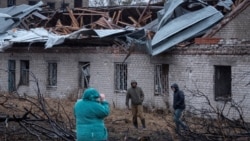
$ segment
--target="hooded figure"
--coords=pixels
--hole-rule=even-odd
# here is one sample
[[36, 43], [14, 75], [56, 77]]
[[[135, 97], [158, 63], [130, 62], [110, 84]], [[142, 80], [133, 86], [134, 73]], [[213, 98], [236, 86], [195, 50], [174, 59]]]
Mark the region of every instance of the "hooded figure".
[[107, 140], [108, 137], [107, 130], [104, 123], [104, 118], [108, 116], [110, 112], [109, 106], [108, 102], [102, 100], [102, 98], [100, 101], [100, 95], [98, 91], [93, 88], [89, 88], [84, 91], [82, 98], [75, 103], [74, 109], [74, 113], [76, 120], [76, 129], [77, 141], [102, 141]]
[[174, 91], [174, 93], [173, 108], [176, 109], [185, 109], [185, 97], [183, 91], [179, 90], [179, 88], [177, 84], [175, 82], [172, 86], [171, 84], [171, 88], [174, 88], [173, 93]]
[[173, 100], [174, 117], [174, 121], [176, 125], [176, 133], [180, 134], [179, 126], [181, 126], [185, 131], [187, 128], [187, 127], [182, 121], [180, 118], [181, 118], [183, 110], [185, 109], [185, 97], [183, 91], [179, 90], [179, 89], [178, 85], [174, 83], [175, 84], [171, 85], [171, 88], [174, 93]]

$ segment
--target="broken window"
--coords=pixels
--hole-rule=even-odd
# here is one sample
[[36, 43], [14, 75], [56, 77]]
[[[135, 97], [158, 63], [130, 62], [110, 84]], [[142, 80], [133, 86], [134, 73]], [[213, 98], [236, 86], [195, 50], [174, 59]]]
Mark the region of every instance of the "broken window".
[[74, 7], [82, 7], [82, 0], [74, 0]]
[[29, 85], [29, 61], [25, 60], [21, 60], [20, 63], [20, 69], [21, 67], [20, 74], [20, 85]]
[[168, 90], [168, 78], [169, 68], [168, 64], [158, 64], [156, 65], [155, 66], [154, 84], [154, 94], [157, 95], [162, 95], [167, 94]]
[[115, 90], [118, 91], [122, 91], [127, 90], [127, 64], [119, 63], [115, 63], [115, 82], [114, 80], [115, 84]]
[[79, 87], [82, 88], [87, 88], [89, 87], [90, 75], [90, 62], [80, 62], [79, 64], [80, 74]]
[[38, 2], [36, 1], [30, 0], [28, 3], [28, 5], [34, 5]]
[[47, 6], [48, 5], [50, 9], [55, 9], [55, 3], [53, 2], [47, 2]]
[[61, 10], [66, 10], [67, 7], [69, 7], [69, 3], [67, 3], [63, 2], [61, 5]]
[[56, 86], [57, 84], [57, 63], [53, 62], [49, 62], [48, 65], [48, 86]]
[[10, 7], [16, 5], [16, 0], [7, 0], [7, 6]]
[[16, 78], [15, 74], [16, 64], [15, 60], [9, 60], [8, 63], [8, 88], [9, 92], [12, 92], [16, 90], [16, 85], [15, 76]]
[[231, 98], [231, 66], [215, 66], [215, 79], [214, 77], [215, 84], [214, 88], [215, 92], [215, 100], [223, 100], [221, 101], [230, 100]]

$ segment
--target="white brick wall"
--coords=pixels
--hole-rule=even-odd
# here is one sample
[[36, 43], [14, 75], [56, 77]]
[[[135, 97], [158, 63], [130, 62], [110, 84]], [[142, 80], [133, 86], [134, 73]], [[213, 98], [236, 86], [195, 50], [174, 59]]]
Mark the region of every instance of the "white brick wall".
[[[250, 92], [249, 89], [250, 85], [246, 85], [250, 82], [250, 63], [249, 65], [250, 57], [248, 56], [238, 56], [228, 55], [224, 56], [214, 55], [171, 55], [152, 57], [142, 54], [132, 54], [126, 62], [128, 65], [128, 86], [130, 86], [130, 81], [133, 79], [137, 80], [138, 84], [143, 90], [146, 95], [144, 103], [146, 104], [150, 103], [155, 106], [160, 107], [165, 107], [161, 96], [154, 96], [154, 64], [159, 63], [164, 63], [169, 64], [169, 88], [172, 83], [177, 83], [186, 95], [186, 101], [187, 105], [191, 104], [197, 108], [201, 108], [204, 107], [204, 99], [200, 98], [194, 98], [188, 90], [193, 90], [197, 89], [202, 92], [208, 95], [214, 105], [221, 105], [221, 102], [214, 102], [214, 84], [213, 80], [214, 72], [214, 65], [231, 65], [232, 69], [232, 94], [233, 98], [236, 102], [242, 99], [245, 94], [246, 96], [244, 102], [241, 103], [245, 111], [245, 113], [249, 118], [250, 112], [248, 112], [250, 98], [249, 96]], [[18, 84], [20, 76], [20, 60], [30, 60], [30, 70], [35, 74], [39, 81], [41, 92], [46, 95], [52, 97], [64, 97], [69, 94], [78, 92], [78, 80], [79, 76], [78, 67], [78, 62], [90, 62], [90, 71], [91, 75], [90, 80], [90, 86], [98, 89], [101, 93], [105, 93], [109, 102], [113, 105], [113, 103], [119, 108], [125, 108], [125, 93], [114, 93], [114, 62], [122, 62], [126, 55], [103, 54], [79, 53], [27, 53], [17, 54], [1, 53], [0, 58], [0, 91], [8, 91], [8, 74], [2, 70], [7, 70], [8, 66], [8, 60], [12, 59], [16, 60], [16, 83]], [[56, 60], [58, 64], [58, 84], [56, 89], [47, 89], [46, 85], [47, 81], [47, 72], [48, 70], [47, 61]], [[25, 93], [30, 94], [36, 94], [36, 88], [35, 84], [31, 82], [29, 87], [25, 86], [19, 87], [18, 92], [21, 94]], [[172, 106], [172, 91], [169, 91], [169, 101]]]

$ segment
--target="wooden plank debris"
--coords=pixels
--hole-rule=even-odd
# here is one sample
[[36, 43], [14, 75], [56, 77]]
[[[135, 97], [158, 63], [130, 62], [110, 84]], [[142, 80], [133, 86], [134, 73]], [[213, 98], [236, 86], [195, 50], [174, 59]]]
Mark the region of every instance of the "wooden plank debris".
[[[56, 12], [47, 17], [47, 21], [45, 24], [45, 28], [49, 28], [52, 32], [65, 35], [80, 29], [82, 28], [95, 29], [121, 29], [127, 27], [127, 26], [137, 28], [143, 27], [158, 17], [156, 12], [160, 10], [159, 6], [154, 6], [150, 4], [152, 0], [149, 0], [148, 4], [140, 7], [131, 6], [127, 6], [103, 8], [92, 8], [88, 7], [82, 8], [75, 8], [71, 9], [67, 7], [67, 11], [62, 13]], [[30, 16], [25, 18], [21, 21], [21, 26], [27, 29], [31, 26], [33, 26], [31, 21], [32, 21], [34, 17]], [[237, 11], [237, 7], [241, 7], [242, 3], [246, 2], [248, 0], [235, 0], [232, 9]], [[155, 33], [152, 31], [147, 31], [147, 37], [152, 39]], [[41, 23], [35, 23], [35, 26], [37, 26]], [[48, 23], [52, 23], [55, 25], [53, 26]]]
[[75, 27], [79, 27], [79, 24], [74, 15], [73, 11], [67, 7], [67, 9], [69, 13], [69, 15], [72, 21], [72, 26]]

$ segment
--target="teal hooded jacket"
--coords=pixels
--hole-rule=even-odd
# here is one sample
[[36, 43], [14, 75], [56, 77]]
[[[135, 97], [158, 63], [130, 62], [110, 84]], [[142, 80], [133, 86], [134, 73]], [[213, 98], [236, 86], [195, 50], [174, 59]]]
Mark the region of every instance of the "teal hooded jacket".
[[107, 130], [104, 123], [104, 118], [108, 116], [110, 112], [109, 106], [108, 102], [104, 101], [101, 102], [97, 100], [100, 96], [99, 92], [95, 89], [93, 88], [89, 88], [84, 91], [82, 98], [75, 103], [74, 108], [74, 113], [76, 120], [76, 129], [77, 141], [100, 141], [107, 140], [108, 136]]

